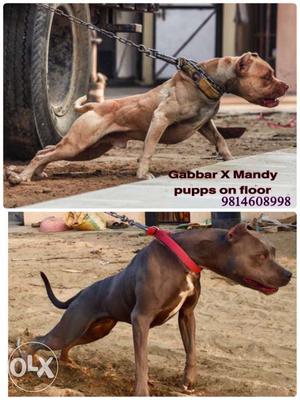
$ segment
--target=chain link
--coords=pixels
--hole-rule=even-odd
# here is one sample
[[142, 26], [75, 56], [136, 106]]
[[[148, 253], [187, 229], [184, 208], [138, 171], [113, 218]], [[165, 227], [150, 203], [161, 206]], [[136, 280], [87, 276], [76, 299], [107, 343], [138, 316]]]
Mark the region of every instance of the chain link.
[[196, 70], [222, 95], [225, 91], [225, 88], [216, 83], [206, 72], [199, 65], [196, 61], [190, 59], [180, 58], [175, 58], [175, 57], [166, 55], [153, 48], [149, 48], [142, 44], [138, 44], [129, 39], [118, 36], [114, 32], [99, 28], [91, 23], [82, 20], [77, 17], [67, 14], [63, 10], [49, 6], [48, 4], [42, 4], [40, 3], [36, 6], [38, 7], [63, 17], [67, 19], [73, 23], [83, 26], [92, 31], [95, 31], [111, 39], [114, 39], [125, 45], [136, 48], [135, 49], [139, 52], [152, 59], [157, 59], [161, 60], [166, 63], [174, 65], [176, 68], [181, 70], [181, 61], [184, 60], [184, 62], [190, 64]]
[[147, 57], [154, 59], [159, 59], [173, 65], [178, 66], [178, 59], [174, 57], [166, 55], [157, 51], [156, 49], [148, 48], [142, 44], [138, 44], [129, 39], [121, 37], [113, 33], [102, 28], [99, 28], [91, 23], [82, 20], [77, 17], [67, 14], [63, 10], [49, 6], [50, 5], [38, 3], [37, 6], [38, 7], [51, 12], [67, 19], [73, 23], [83, 26], [90, 30], [95, 31], [111, 39], [114, 39], [125, 45], [136, 48], [139, 52], [143, 54]]
[[130, 219], [125, 215], [119, 215], [118, 213], [114, 212], [103, 212], [106, 214], [112, 216], [112, 217], [120, 220], [125, 223], [126, 223], [130, 226], [135, 226], [146, 231], [148, 227], [146, 225], [136, 222], [132, 219]]

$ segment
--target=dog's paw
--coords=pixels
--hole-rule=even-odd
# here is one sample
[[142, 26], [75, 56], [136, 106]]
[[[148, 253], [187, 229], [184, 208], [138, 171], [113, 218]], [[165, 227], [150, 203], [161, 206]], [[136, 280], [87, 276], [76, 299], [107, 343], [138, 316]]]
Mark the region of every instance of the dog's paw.
[[59, 364], [62, 366], [70, 369], [79, 370], [85, 371], [86, 368], [80, 365], [73, 360], [68, 357], [69, 358], [60, 358], [59, 360]]
[[155, 176], [151, 173], [147, 173], [145, 177], [145, 179], [150, 180], [155, 178]]
[[222, 159], [225, 161], [233, 160], [235, 158], [230, 154], [226, 154], [228, 155], [224, 155], [223, 154]]
[[195, 392], [195, 389], [189, 386], [185, 385], [183, 385], [183, 389], [185, 392], [190, 394]]
[[217, 152], [216, 157], [219, 160], [228, 161], [234, 159], [234, 157], [229, 153], [223, 153]]
[[12, 185], [17, 185], [21, 183], [22, 181], [22, 179], [18, 173], [14, 172], [14, 170], [12, 169], [7, 169], [6, 172], [6, 178], [8, 182]]
[[150, 173], [145, 173], [147, 174], [139, 175], [139, 174], [137, 175], [138, 179], [143, 180], [150, 180], [155, 178], [155, 176], [154, 175]]

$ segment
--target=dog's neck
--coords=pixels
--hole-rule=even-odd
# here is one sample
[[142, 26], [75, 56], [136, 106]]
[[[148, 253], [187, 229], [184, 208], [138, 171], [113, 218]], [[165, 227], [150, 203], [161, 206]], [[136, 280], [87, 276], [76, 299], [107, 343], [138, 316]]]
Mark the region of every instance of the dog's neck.
[[228, 243], [226, 239], [227, 230], [219, 229], [211, 229], [200, 232], [197, 230], [183, 233], [178, 233], [173, 237], [179, 244], [196, 263], [219, 274], [226, 276], [226, 272], [224, 269], [224, 265], [228, 256]]
[[220, 85], [224, 87], [226, 92], [229, 93], [235, 94], [236, 90], [236, 64], [238, 57], [224, 57], [222, 58], [215, 58], [208, 61], [199, 63], [199, 64], [207, 73], [209, 75]]

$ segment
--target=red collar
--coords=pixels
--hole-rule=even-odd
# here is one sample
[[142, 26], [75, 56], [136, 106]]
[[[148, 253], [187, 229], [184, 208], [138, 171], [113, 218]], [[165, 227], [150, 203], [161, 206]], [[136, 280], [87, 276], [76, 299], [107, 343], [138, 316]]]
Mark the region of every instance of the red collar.
[[169, 232], [165, 230], [161, 230], [157, 227], [153, 226], [147, 228], [146, 234], [152, 236], [153, 236], [171, 250], [183, 263], [188, 269], [195, 273], [200, 273], [202, 270], [204, 268], [196, 264], [184, 250], [176, 241], [172, 239]]

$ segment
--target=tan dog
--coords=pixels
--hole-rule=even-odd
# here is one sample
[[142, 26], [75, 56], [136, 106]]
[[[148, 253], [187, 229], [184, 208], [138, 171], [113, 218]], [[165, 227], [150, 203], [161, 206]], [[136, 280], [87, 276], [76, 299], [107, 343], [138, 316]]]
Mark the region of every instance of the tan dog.
[[[138, 178], [143, 179], [153, 177], [149, 172], [150, 160], [154, 153], [157, 143], [173, 144], [185, 140], [197, 131], [203, 135], [213, 144], [224, 160], [228, 160], [232, 158], [231, 154], [224, 139], [218, 131], [212, 120], [219, 108], [219, 98], [211, 98], [205, 94], [187, 73], [178, 71], [172, 78], [161, 85], [143, 94], [131, 96], [119, 99], [107, 100], [101, 103], [88, 103], [81, 105], [82, 101], [76, 102], [76, 109], [84, 114], [74, 122], [66, 136], [57, 145], [49, 146], [38, 152], [22, 173], [18, 174], [12, 171], [7, 172], [9, 183], [17, 184], [23, 181], [30, 181], [33, 176], [43, 176], [42, 172], [46, 165], [52, 161], [65, 160], [75, 161], [82, 160], [88, 160], [99, 157], [114, 146], [125, 147], [128, 140], [144, 140], [144, 147], [139, 162], [137, 173]], [[267, 107], [274, 107], [278, 105], [278, 97], [283, 97], [289, 86], [276, 78], [273, 69], [255, 53], [248, 52], [240, 57], [232, 57], [216, 58], [199, 64], [214, 81], [228, 92], [241, 97], [252, 103]]]
[[104, 100], [104, 96], [106, 85], [108, 79], [105, 75], [101, 73], [97, 73], [97, 81], [95, 82], [90, 82], [88, 90], [88, 95], [83, 96], [77, 99], [74, 105], [74, 110], [79, 111], [81, 106], [88, 101], [89, 102], [93, 102], [102, 103]]

